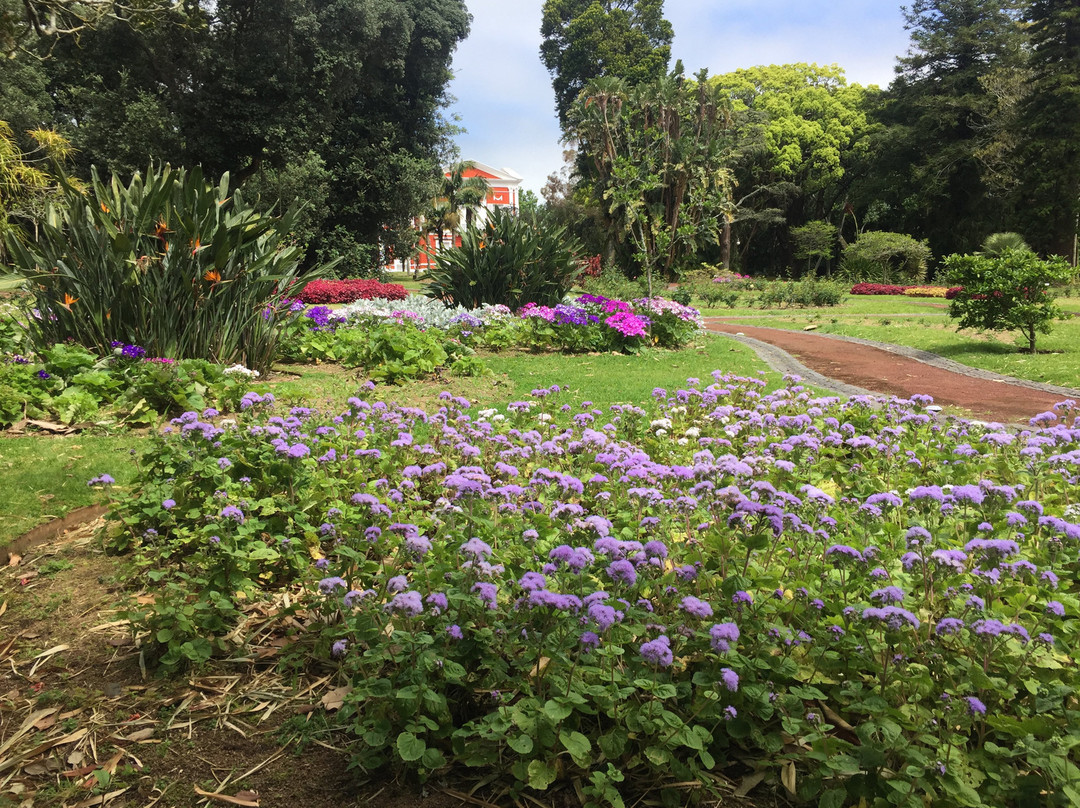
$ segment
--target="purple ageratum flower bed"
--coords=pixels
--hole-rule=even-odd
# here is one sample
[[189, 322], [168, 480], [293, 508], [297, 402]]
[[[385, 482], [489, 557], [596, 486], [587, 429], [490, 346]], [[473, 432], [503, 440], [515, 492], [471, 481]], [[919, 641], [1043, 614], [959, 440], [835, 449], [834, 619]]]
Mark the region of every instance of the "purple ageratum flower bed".
[[[823, 781], [838, 786], [872, 750], [879, 778], [895, 771], [946, 806], [955, 771], [993, 772], [990, 805], [1014, 801], [1019, 777], [1042, 770], [1036, 759], [986, 756], [986, 741], [1007, 747], [1012, 727], [1039, 727], [1044, 742], [1065, 737], [1080, 679], [1067, 654], [1076, 645], [1078, 517], [1071, 505], [1080, 482], [1080, 425], [1067, 404], [1045, 425], [1017, 431], [931, 416], [930, 401], [818, 398], [790, 377], [785, 389], [768, 394], [762, 381], [715, 374], [710, 384], [656, 392], [647, 405], [620, 405], [586, 420], [562, 411], [564, 392], [538, 388], [528, 400], [482, 413], [447, 393], [434, 413], [352, 399], [346, 412], [327, 414], [253, 399], [232, 428], [203, 423], [195, 412], [181, 418], [119, 511], [167, 572], [182, 553], [185, 575], [210, 582], [224, 557], [247, 559], [247, 582], [232, 580], [222, 596], [261, 585], [289, 588], [318, 618], [323, 641], [311, 648], [352, 680], [360, 762], [433, 770], [451, 760], [526, 761], [518, 777], [537, 786], [550, 758], [586, 781], [612, 763], [633, 780], [684, 779], [736, 753], [767, 761], [778, 748], [813, 773], [816, 758], [804, 753], [827, 736], [830, 753], [853, 761]], [[1046, 772], [1042, 787], [1049, 792], [1068, 786]], [[838, 716], [861, 733], [833, 732]], [[189, 471], [182, 479], [167, 475], [181, 461]], [[519, 740], [521, 725], [535, 728], [529, 743]], [[407, 723], [419, 712], [431, 723]]]

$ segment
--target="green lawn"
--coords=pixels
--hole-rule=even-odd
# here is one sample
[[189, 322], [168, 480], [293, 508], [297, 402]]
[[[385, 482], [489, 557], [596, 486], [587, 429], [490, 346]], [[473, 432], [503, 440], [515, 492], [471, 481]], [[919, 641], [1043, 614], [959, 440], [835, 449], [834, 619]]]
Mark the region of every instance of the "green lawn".
[[14, 538], [41, 523], [64, 515], [71, 510], [99, 502], [97, 492], [87, 486], [87, 480], [103, 473], [111, 474], [121, 486], [134, 479], [136, 468], [131, 452], [144, 439], [131, 433], [119, 436], [74, 435], [59, 437], [38, 436], [0, 437], [0, 546], [4, 546]]

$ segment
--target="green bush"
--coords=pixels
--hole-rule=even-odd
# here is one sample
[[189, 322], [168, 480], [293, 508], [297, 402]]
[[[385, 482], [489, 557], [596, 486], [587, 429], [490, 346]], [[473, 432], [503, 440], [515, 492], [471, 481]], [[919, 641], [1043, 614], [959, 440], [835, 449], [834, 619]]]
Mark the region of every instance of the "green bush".
[[528, 303], [555, 305], [569, 293], [582, 267], [576, 254], [580, 251], [578, 243], [567, 235], [566, 229], [540, 226], [496, 207], [483, 228], [472, 228], [464, 233], [460, 247], [450, 249], [437, 256], [437, 267], [429, 272], [428, 294], [450, 304], [473, 309], [485, 304], [501, 304], [517, 309]]
[[431, 374], [446, 365], [449, 355], [438, 332], [422, 330], [409, 320], [373, 320], [367, 328], [348, 329], [337, 332], [342, 344], [338, 348], [340, 360], [346, 367], [362, 367], [371, 379], [388, 383], [395, 383]]
[[861, 234], [856, 241], [848, 245], [843, 252], [840, 268], [841, 277], [850, 283], [870, 282], [886, 284], [913, 285], [925, 282], [927, 265], [931, 257], [931, 252], [926, 242], [917, 240], [907, 235], [882, 231], [868, 231]]
[[647, 296], [647, 288], [643, 278], [632, 280], [620, 269], [611, 263], [605, 261], [598, 276], [583, 279], [582, 288], [587, 292], [594, 295], [616, 300], [630, 300]]
[[225, 364], [240, 363], [259, 371], [268, 368], [277, 352], [275, 312], [288, 287], [321, 276], [329, 267], [301, 273], [302, 248], [289, 243], [296, 210], [279, 217], [261, 215], [245, 204], [239, 191], [230, 194], [227, 173], [216, 188], [204, 181], [200, 168], [188, 171], [166, 167], [135, 176], [126, 188], [114, 178], [106, 185], [93, 173], [90, 191], [85, 192], [63, 178], [63, 204], [51, 206], [38, 227], [37, 241], [26, 244], [8, 239], [15, 271], [29, 282], [36, 314], [28, 318], [29, 334], [38, 350], [69, 340], [106, 355], [113, 341], [139, 344], [152, 356], [205, 359]]
[[811, 278], [807, 278], [796, 282], [784, 281], [770, 281], [762, 285], [754, 302], [762, 308], [782, 307], [813, 307], [834, 306], [842, 303], [846, 295], [847, 285], [839, 282], [821, 281]]
[[1063, 317], [1063, 313], [1054, 303], [1056, 292], [1055, 284], [1067, 282], [1072, 276], [1072, 268], [1060, 256], [1044, 261], [1028, 250], [1005, 247], [996, 258], [985, 255], [952, 255], [944, 259], [946, 278], [951, 285], [961, 287], [950, 302], [949, 316], [959, 320], [959, 329], [1019, 330], [1027, 340], [1029, 352], [1036, 352], [1036, 333], [1050, 333], [1053, 320]]

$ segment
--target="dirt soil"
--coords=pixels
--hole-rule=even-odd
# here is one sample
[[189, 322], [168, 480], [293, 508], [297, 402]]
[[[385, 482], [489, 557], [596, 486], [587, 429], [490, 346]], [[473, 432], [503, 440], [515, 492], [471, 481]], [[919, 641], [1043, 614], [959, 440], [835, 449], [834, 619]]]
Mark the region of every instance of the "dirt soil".
[[807, 367], [827, 377], [883, 394], [907, 398], [914, 394], [931, 394], [936, 404], [960, 408], [983, 420], [1006, 423], [1026, 423], [1032, 416], [1049, 410], [1066, 396], [1015, 384], [967, 375], [940, 368], [875, 347], [804, 332], [752, 326], [742, 322], [734, 323], [711, 320], [706, 323], [709, 330], [729, 334], [741, 334], [777, 347], [790, 354]]

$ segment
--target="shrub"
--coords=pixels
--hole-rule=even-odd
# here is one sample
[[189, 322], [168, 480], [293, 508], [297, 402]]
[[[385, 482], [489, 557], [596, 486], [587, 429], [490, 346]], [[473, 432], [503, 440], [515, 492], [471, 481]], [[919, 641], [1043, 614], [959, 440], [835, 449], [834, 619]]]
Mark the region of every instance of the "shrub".
[[838, 282], [817, 280], [812, 278], [806, 278], [799, 281], [772, 281], [764, 283], [759, 290], [756, 302], [761, 308], [782, 307], [817, 307], [838, 305], [843, 301], [846, 287]]
[[289, 243], [295, 208], [280, 218], [261, 214], [245, 204], [240, 190], [230, 193], [227, 173], [215, 188], [206, 183], [199, 168], [188, 171], [166, 167], [137, 174], [125, 188], [115, 177], [106, 185], [93, 171], [90, 191], [84, 193], [68, 180], [62, 180], [64, 204], [52, 206], [38, 226], [37, 241], [25, 244], [13, 239], [8, 243], [16, 272], [29, 281], [36, 314], [28, 319], [28, 328], [37, 350], [68, 339], [106, 355], [113, 341], [138, 344], [156, 356], [203, 359], [224, 364], [240, 363], [259, 370], [268, 368], [276, 354], [276, 312], [286, 289], [328, 270], [329, 266], [300, 272], [301, 248]]
[[[234, 626], [260, 597], [288, 599], [308, 630], [289, 633], [291, 659], [332, 666], [351, 689], [333, 720], [353, 736], [355, 763], [370, 771], [385, 765], [426, 778], [449, 764], [485, 783], [501, 776], [515, 793], [577, 786], [598, 804], [631, 804], [640, 791], [695, 781], [706, 791], [721, 772], [745, 771], [748, 760], [779, 790], [785, 782], [807, 806], [894, 805], [905, 808], [1076, 804], [1078, 773], [1068, 750], [1075, 734], [1080, 673], [1071, 656], [1080, 635], [1074, 546], [1080, 534], [1071, 473], [1078, 435], [1074, 404], [1064, 402], [1020, 431], [929, 415], [930, 400], [816, 397], [791, 377], [787, 389], [766, 394], [763, 381], [715, 374], [676, 391], [655, 390], [652, 401], [600, 411], [551, 387], [490, 411], [444, 392], [434, 413], [352, 398], [341, 412], [261, 411], [271, 403], [254, 395], [234, 426], [186, 414], [143, 457], [138, 481], [116, 503], [109, 541], [117, 548], [133, 543], [157, 597], [128, 611], [146, 657], [174, 669], [217, 652], [236, 655]], [[656, 804], [684, 804], [686, 793], [658, 793]]]
[[630, 279], [622, 270], [612, 263], [605, 263], [602, 267], [599, 276], [583, 278], [581, 286], [589, 294], [617, 300], [628, 300], [646, 295], [646, 286], [642, 277], [637, 280]]
[[1072, 277], [1072, 268], [1060, 256], [1044, 261], [1031, 251], [1005, 248], [997, 257], [978, 255], [951, 255], [944, 259], [946, 278], [960, 287], [950, 302], [949, 316], [959, 320], [959, 329], [971, 328], [990, 330], [1019, 330], [1027, 340], [1029, 352], [1036, 352], [1036, 333], [1050, 333], [1053, 320], [1062, 318], [1064, 314], [1053, 302], [1056, 295], [1055, 284], [1066, 282]]
[[948, 291], [948, 287], [938, 286], [913, 286], [905, 288], [903, 294], [909, 297], [938, 298], [945, 298]]
[[349, 279], [345, 280], [318, 280], [308, 283], [296, 297], [307, 305], [323, 304], [350, 303], [360, 300], [382, 299], [387, 300], [404, 300], [408, 295], [408, 291], [401, 284], [385, 283], [371, 279]]
[[903, 234], [880, 231], [866, 231], [844, 249], [839, 271], [846, 280], [853, 282], [874, 282], [886, 284], [917, 284], [925, 280], [926, 271], [931, 252], [926, 242], [917, 240]]
[[556, 305], [569, 293], [583, 266], [576, 255], [579, 244], [568, 236], [565, 228], [542, 227], [497, 207], [482, 228], [471, 228], [463, 234], [461, 247], [452, 248], [436, 256], [436, 268], [429, 272], [427, 294], [448, 304], [476, 308], [484, 304], [503, 305], [516, 309], [530, 303], [541, 305]]

